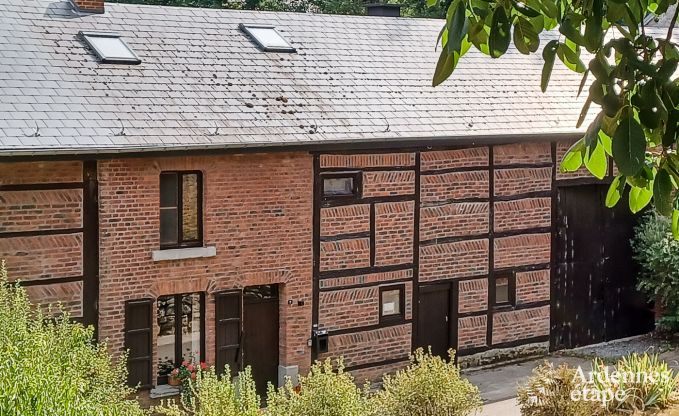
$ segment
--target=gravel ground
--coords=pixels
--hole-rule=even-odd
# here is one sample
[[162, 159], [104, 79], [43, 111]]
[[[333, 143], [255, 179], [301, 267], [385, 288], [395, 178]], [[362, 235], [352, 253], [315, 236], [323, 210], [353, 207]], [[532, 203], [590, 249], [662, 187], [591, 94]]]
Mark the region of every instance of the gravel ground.
[[623, 356], [633, 353], [645, 353], [660, 354], [674, 350], [677, 346], [672, 344], [668, 341], [654, 338], [649, 334], [640, 336], [622, 339], [594, 345], [568, 350], [564, 350], [557, 353], [557, 355], [575, 356], [586, 358], [600, 357], [607, 361], [614, 361]]

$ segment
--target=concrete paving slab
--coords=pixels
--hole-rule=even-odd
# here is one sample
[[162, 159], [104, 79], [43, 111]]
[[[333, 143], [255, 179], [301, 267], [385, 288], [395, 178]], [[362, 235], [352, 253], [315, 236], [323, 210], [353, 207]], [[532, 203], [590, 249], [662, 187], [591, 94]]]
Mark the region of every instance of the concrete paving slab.
[[476, 415], [481, 416], [521, 416], [519, 408], [515, 398], [505, 400], [489, 404], [484, 406], [481, 412]]

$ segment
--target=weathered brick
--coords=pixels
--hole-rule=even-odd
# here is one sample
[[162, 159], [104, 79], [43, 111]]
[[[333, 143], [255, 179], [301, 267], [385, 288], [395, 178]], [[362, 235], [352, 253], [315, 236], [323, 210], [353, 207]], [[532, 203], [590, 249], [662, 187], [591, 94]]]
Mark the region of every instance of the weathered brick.
[[516, 300], [517, 304], [531, 303], [533, 302], [548, 301], [550, 298], [550, 269], [543, 269], [545, 270], [540, 270], [516, 273]]
[[57, 304], [72, 317], [82, 317], [82, 282], [67, 282], [65, 283], [58, 283], [46, 285], [27, 286], [26, 291], [30, 300], [36, 304], [40, 304], [41, 308], [46, 312], [48, 312], [50, 304], [53, 308], [52, 313], [56, 311]]
[[343, 234], [366, 232], [370, 231], [370, 204], [361, 204], [326, 208], [321, 208], [321, 215], [320, 223], [321, 231], [321, 236], [335, 236]]
[[429, 281], [452, 278], [482, 275], [488, 272], [488, 239], [478, 239], [480, 240], [461, 241], [442, 244], [435, 244], [424, 246], [420, 248], [420, 266], [419, 281]]
[[414, 195], [415, 191], [415, 171], [379, 171], [375, 172], [363, 172], [363, 188], [362, 197], [377, 197], [403, 195]]
[[528, 164], [547, 163], [552, 163], [551, 146], [549, 142], [518, 143], [498, 146], [494, 146], [493, 151], [494, 165]]
[[551, 225], [551, 198], [529, 198], [520, 200], [504, 201], [495, 201], [494, 224], [495, 231], [507, 231], [524, 230], [533, 228], [548, 227]]
[[319, 356], [321, 360], [326, 358], [343, 356], [345, 365], [352, 366], [406, 357], [411, 353], [411, 324], [404, 324], [367, 331], [329, 336], [329, 351]]
[[82, 233], [77, 234], [0, 238], [0, 259], [5, 259], [8, 273], [10, 279], [27, 281], [51, 278], [73, 277], [82, 275]]
[[82, 190], [76, 189], [66, 190], [18, 191], [9, 191], [0, 193], [0, 232], [10, 232], [78, 228], [82, 226]]
[[420, 221], [420, 242], [437, 238], [470, 236], [488, 233], [489, 229], [488, 225], [489, 221], [489, 203], [485, 202], [465, 202], [461, 203], [453, 203], [421, 208]]
[[320, 168], [361, 168], [384, 167], [402, 167], [415, 165], [415, 153], [384, 153], [382, 154], [355, 154], [351, 155], [343, 154], [325, 154], [320, 156]]
[[486, 314], [481, 316], [474, 316], [459, 318], [458, 321], [458, 350], [485, 346], [487, 343], [487, 318]]
[[540, 234], [525, 234], [514, 236], [498, 238], [494, 239], [495, 252], [494, 261], [495, 269], [536, 264], [544, 264], [550, 262], [551, 246], [551, 233], [542, 233]]
[[486, 277], [482, 279], [459, 281], [458, 309], [458, 313], [464, 313], [482, 311], [488, 309], [488, 281]]
[[58, 162], [28, 162], [0, 163], [0, 185], [13, 184], [13, 185], [26, 184], [61, 183], [64, 182], [82, 182], [82, 162], [76, 161], [60, 161]]
[[364, 274], [360, 275], [321, 279], [319, 283], [320, 288], [329, 288], [356, 285], [368, 284], [380, 282], [388, 282], [396, 280], [411, 279], [413, 276], [413, 269], [405, 269], [396, 271], [376, 273]]
[[429, 175], [421, 175], [421, 202], [424, 204], [450, 201], [468, 198], [487, 198], [489, 189], [488, 171], [471, 171], [467, 172], [452, 172], [443, 174]]
[[495, 170], [495, 183], [494, 194], [497, 196], [511, 196], [533, 192], [547, 191], [551, 191], [551, 176], [552, 168], [547, 167], [545, 168], [529, 168], [501, 169]]
[[508, 342], [542, 336], [549, 335], [550, 315], [550, 308], [548, 305], [542, 307], [495, 313], [493, 316], [493, 344]]
[[350, 239], [335, 241], [321, 242], [320, 249], [320, 271], [348, 269], [366, 267], [370, 267], [370, 240], [367, 238]]
[[382, 266], [404, 264], [412, 263], [413, 259], [414, 200], [405, 202], [383, 203], [375, 204], [375, 266]]
[[476, 147], [463, 149], [421, 152], [421, 171], [427, 171], [440, 170], [454, 168], [481, 167], [488, 166], [489, 162], [489, 155], [487, 147]]

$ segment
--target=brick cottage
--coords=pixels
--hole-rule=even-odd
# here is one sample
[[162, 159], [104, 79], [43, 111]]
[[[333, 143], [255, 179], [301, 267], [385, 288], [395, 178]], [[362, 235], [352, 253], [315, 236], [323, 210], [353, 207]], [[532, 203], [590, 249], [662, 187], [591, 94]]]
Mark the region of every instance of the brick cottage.
[[0, 0], [0, 252], [12, 280], [20, 280], [33, 300], [44, 304], [60, 302], [73, 318], [93, 326], [115, 355], [128, 348], [130, 381], [146, 388], [166, 384], [168, 372], [184, 358], [239, 369], [251, 364], [259, 386], [307, 371], [313, 360], [341, 356], [358, 379], [371, 379], [404, 366], [412, 350], [423, 345], [439, 355], [456, 348], [460, 362], [470, 365], [643, 333], [653, 326], [652, 316], [634, 290], [634, 271], [627, 242], [635, 219], [624, 209], [604, 210], [601, 201], [613, 171], [601, 182], [584, 172], [559, 173], [557, 163], [580, 132], [572, 128], [582, 104], [574, 97], [580, 78], [558, 67], [547, 94], [538, 93], [541, 59], [512, 52], [497, 62], [471, 51], [448, 83], [433, 89], [429, 84], [437, 56], [434, 46], [442, 21], [376, 16], [397, 6], [370, 9], [367, 16], [342, 16], [104, 4], [99, 1]]

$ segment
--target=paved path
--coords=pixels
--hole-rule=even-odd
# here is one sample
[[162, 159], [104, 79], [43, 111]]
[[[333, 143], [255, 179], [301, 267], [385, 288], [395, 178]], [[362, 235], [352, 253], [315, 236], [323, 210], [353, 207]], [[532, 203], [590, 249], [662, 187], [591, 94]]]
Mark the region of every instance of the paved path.
[[[649, 340], [644, 337], [636, 337], [571, 351], [565, 353], [579, 356], [565, 355], [554, 355], [494, 368], [464, 370], [463, 374], [480, 389], [482, 398], [486, 404], [480, 416], [521, 416], [516, 401], [517, 387], [529, 378], [534, 368], [546, 360], [552, 363], [556, 366], [565, 363], [574, 367], [581, 366], [585, 371], [589, 371], [591, 364], [591, 360], [582, 356], [596, 355], [613, 359], [631, 352], [660, 352], [664, 349], [649, 348], [648, 345], [658, 344], [657, 340]], [[671, 367], [679, 372], [679, 348], [660, 353], [660, 358], [668, 362]]]

